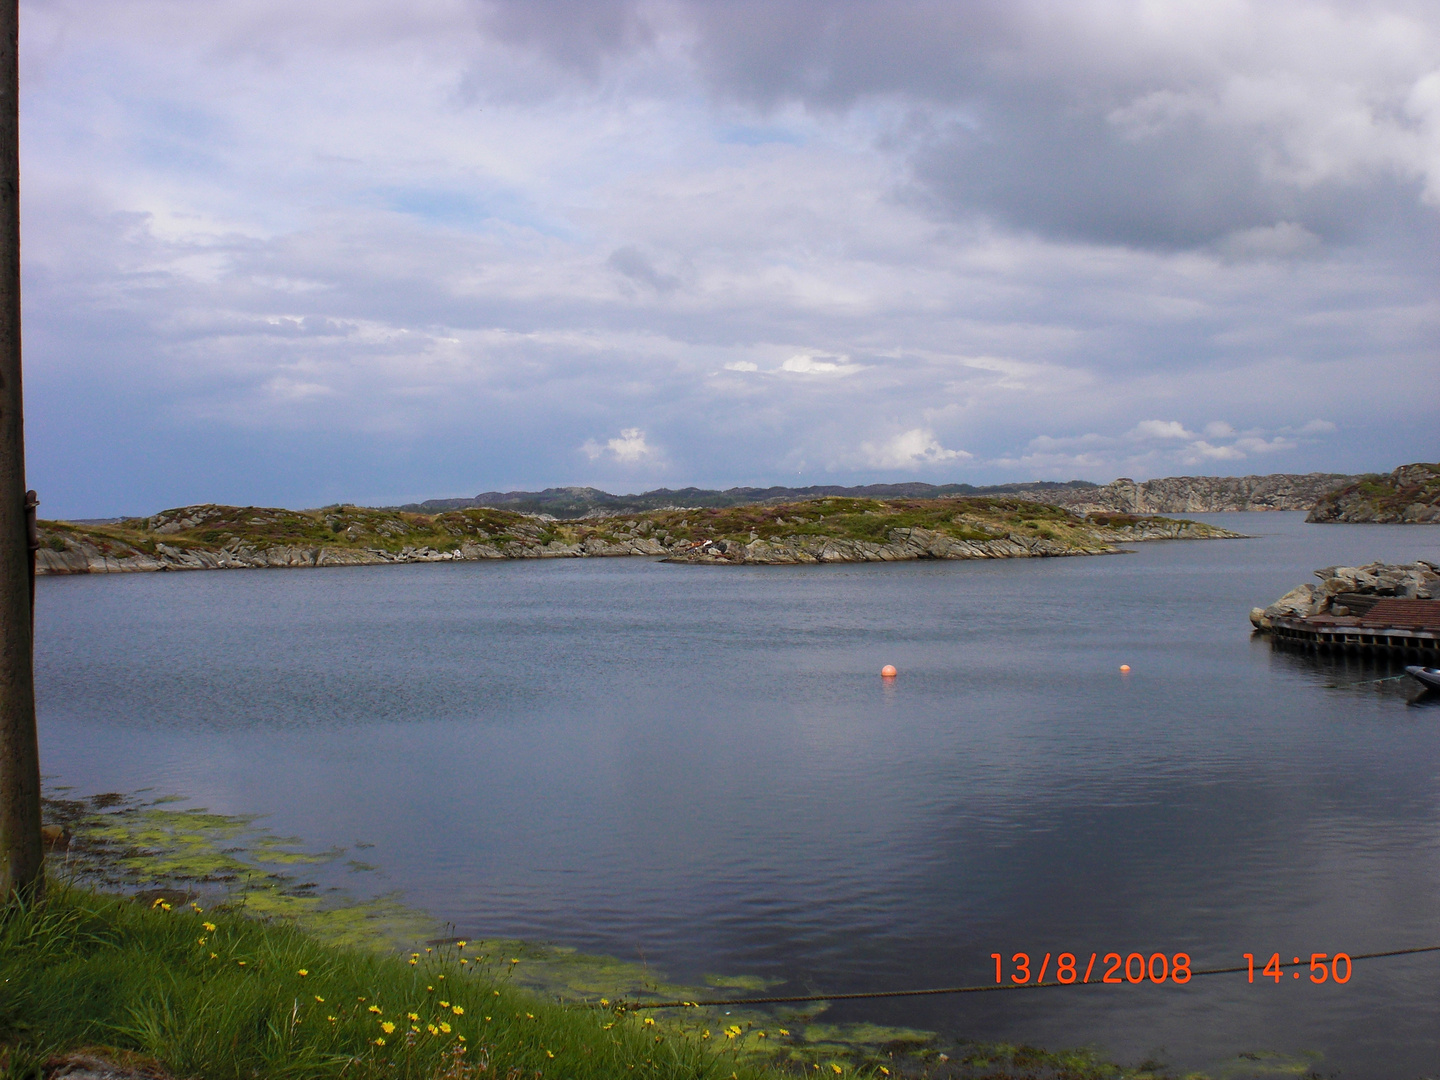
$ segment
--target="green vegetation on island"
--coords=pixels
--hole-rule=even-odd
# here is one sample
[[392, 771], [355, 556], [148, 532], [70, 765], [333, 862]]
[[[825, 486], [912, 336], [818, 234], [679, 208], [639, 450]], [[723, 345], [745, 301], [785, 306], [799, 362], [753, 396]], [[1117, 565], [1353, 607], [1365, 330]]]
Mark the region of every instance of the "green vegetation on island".
[[646, 555], [690, 559], [701, 556], [735, 562], [860, 561], [871, 559], [1016, 557], [1108, 553], [1119, 543], [1166, 538], [1210, 538], [1236, 535], [1208, 526], [1161, 517], [1112, 514], [1086, 515], [1016, 497], [889, 499], [828, 497], [800, 502], [713, 508], [668, 509], [567, 520], [480, 507], [427, 514], [339, 505], [308, 511], [206, 504], [102, 524], [42, 522], [39, 566], [41, 573], [73, 573], [519, 558]]
[[1320, 498], [1305, 520], [1320, 523], [1401, 523], [1405, 524], [1440, 523], [1440, 463], [1416, 463], [1400, 467], [1388, 474], [1373, 474], [1362, 477]]

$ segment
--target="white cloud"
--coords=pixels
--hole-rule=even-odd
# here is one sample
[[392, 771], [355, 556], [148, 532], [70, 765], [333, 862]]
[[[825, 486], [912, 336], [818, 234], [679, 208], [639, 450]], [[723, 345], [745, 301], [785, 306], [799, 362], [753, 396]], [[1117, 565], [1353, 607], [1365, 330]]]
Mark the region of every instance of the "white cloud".
[[1185, 429], [1184, 425], [1178, 421], [1145, 420], [1135, 425], [1129, 434], [1131, 438], [1150, 440], [1194, 439], [1195, 435]]
[[1213, 421], [1206, 424], [1204, 428], [1204, 434], [1211, 438], [1221, 438], [1231, 436], [1235, 434], [1235, 430], [1232, 425], [1224, 421]]
[[657, 453], [656, 449], [647, 443], [645, 434], [641, 429], [632, 427], [621, 430], [619, 437], [610, 439], [602, 446], [593, 440], [588, 440], [580, 448], [592, 462], [607, 455], [622, 464], [635, 464], [655, 457]]
[[898, 434], [883, 443], [862, 443], [861, 450], [865, 463], [875, 468], [888, 469], [910, 468], [972, 458], [969, 452], [945, 448], [938, 440], [933, 431], [923, 428], [916, 428]]
[[840, 357], [820, 355], [799, 354], [786, 359], [780, 366], [780, 371], [805, 375], [844, 376], [862, 370], [862, 365], [850, 363], [846, 357]]
[[755, 362], [749, 361], [733, 361], [724, 364], [724, 370], [739, 372], [757, 372], [760, 368]]

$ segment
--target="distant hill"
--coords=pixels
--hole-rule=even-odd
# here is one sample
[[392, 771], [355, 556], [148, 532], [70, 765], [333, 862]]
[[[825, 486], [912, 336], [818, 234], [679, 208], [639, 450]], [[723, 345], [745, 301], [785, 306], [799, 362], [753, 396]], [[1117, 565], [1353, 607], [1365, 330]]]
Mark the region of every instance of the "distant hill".
[[1320, 498], [1307, 517], [1307, 521], [1322, 523], [1440, 523], [1440, 464], [1416, 463], [1400, 467], [1388, 474], [1373, 474], [1357, 478]]
[[790, 502], [829, 497], [870, 498], [933, 498], [960, 496], [1018, 495], [1049, 503], [1058, 503], [1056, 496], [1099, 488], [1087, 480], [1064, 482], [1037, 482], [977, 487], [969, 484], [934, 485], [923, 483], [882, 484], [848, 487], [828, 485], [793, 488], [776, 486], [767, 488], [739, 487], [722, 490], [688, 487], [680, 489], [661, 488], [635, 495], [615, 495], [590, 487], [547, 488], [542, 491], [484, 492], [472, 498], [438, 499], [386, 509], [431, 514], [450, 510], [485, 507], [553, 517], [565, 520], [675, 508], [722, 508], [744, 505]]
[[1082, 513], [1141, 514], [1273, 510], [1310, 510], [1323, 495], [1363, 478], [1345, 474], [1310, 473], [1230, 477], [1172, 477], [1139, 482], [1123, 477], [1103, 486], [1087, 481], [1017, 483], [1000, 485], [902, 483], [857, 486], [741, 487], [719, 490], [690, 487], [679, 489], [661, 488], [635, 495], [616, 495], [591, 487], [548, 488], [542, 491], [484, 492], [472, 498], [436, 499], [387, 509], [432, 514], [451, 510], [486, 507], [565, 520], [675, 508], [715, 508], [800, 501], [819, 498], [919, 498], [1011, 496], [1064, 507]]
[[1293, 511], [1309, 510], [1328, 494], [1362, 478], [1353, 475], [1320, 473], [1255, 475], [1240, 477], [1168, 477], [1139, 482], [1123, 477], [1106, 485], [1076, 488], [1045, 496], [1043, 500], [1082, 513], [1154, 514], [1284, 510]]

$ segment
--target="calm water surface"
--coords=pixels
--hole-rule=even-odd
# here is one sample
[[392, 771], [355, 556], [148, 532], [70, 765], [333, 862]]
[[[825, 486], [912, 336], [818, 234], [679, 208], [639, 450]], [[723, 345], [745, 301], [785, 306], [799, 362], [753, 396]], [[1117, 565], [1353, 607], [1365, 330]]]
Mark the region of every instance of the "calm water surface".
[[[1440, 527], [1306, 526], [1297, 514], [1206, 515], [1255, 539], [1137, 545], [1136, 554], [1099, 558], [824, 567], [706, 568], [627, 559], [41, 579], [37, 654], [46, 778], [88, 792], [160, 787], [225, 813], [265, 813], [272, 828], [322, 846], [369, 842], [387, 887], [473, 936], [521, 936], [649, 962], [679, 981], [710, 973], [759, 975], [829, 992], [990, 981], [993, 953], [1190, 952], [1197, 967], [1240, 964], [1242, 954], [1299, 956], [1440, 944], [1440, 706], [1410, 704], [1403, 681], [1334, 688], [1376, 674], [1277, 652], [1250, 636], [1246, 615], [1327, 564], [1440, 557]], [[1322, 1073], [1362, 1078], [1433, 1075], [1440, 1067], [1440, 957], [1361, 962], [1348, 986], [1213, 977], [1188, 984], [847, 1005], [830, 1016], [921, 1026], [978, 1039], [1097, 1045], [1121, 1061], [1160, 1051], [1175, 1068], [1202, 1067], [1242, 1051], [1320, 1052]], [[889, 687], [876, 674], [886, 662], [902, 673]]]

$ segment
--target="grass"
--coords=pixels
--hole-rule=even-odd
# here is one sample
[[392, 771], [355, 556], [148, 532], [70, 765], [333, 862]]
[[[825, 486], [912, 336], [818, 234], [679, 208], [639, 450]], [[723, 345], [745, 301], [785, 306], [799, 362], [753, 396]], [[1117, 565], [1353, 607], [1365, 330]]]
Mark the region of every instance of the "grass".
[[460, 944], [400, 957], [325, 945], [290, 925], [157, 900], [149, 905], [56, 884], [43, 907], [13, 908], [0, 926], [0, 1032], [4, 1033], [5, 1075], [36, 1078], [46, 1058], [96, 1045], [154, 1060], [171, 1075], [219, 1080], [339, 1077], [457, 1077], [482, 1074], [514, 1078], [669, 1077], [699, 1080], [760, 1077], [763, 1073], [690, 1040], [654, 1033], [643, 1020], [544, 1001], [508, 985], [503, 965], [470, 957]]

